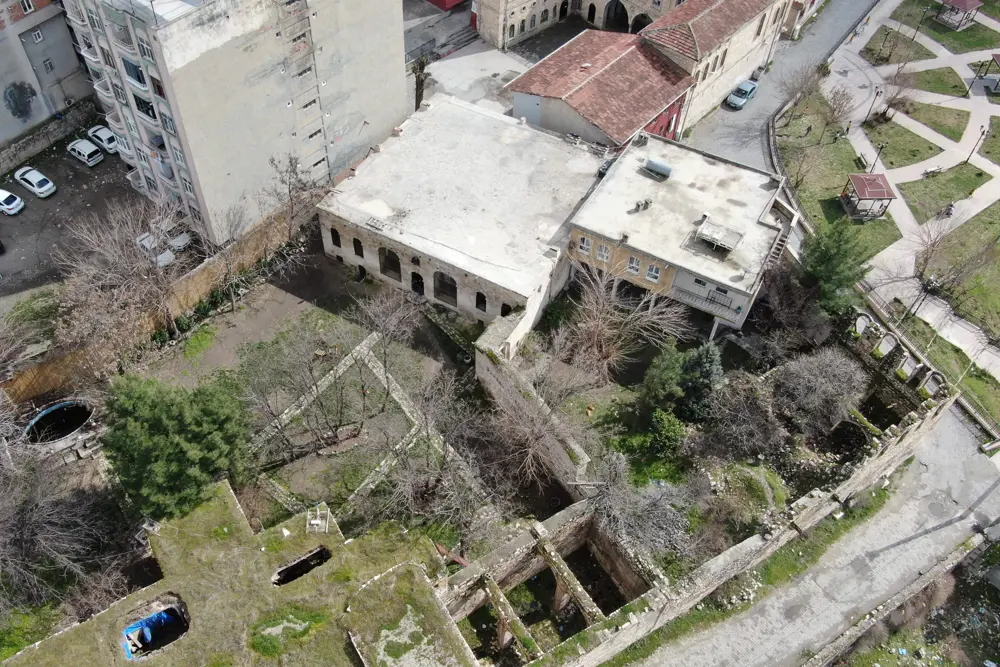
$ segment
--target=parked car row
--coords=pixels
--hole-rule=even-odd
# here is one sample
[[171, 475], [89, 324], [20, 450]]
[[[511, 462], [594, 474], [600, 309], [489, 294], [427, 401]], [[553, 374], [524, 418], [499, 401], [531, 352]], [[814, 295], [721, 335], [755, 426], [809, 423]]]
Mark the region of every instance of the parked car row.
[[[105, 126], [99, 125], [88, 129], [87, 134], [93, 141], [78, 138], [67, 146], [67, 152], [91, 168], [105, 159], [102, 149], [110, 154], [117, 154], [117, 144], [113, 133]], [[56, 185], [38, 170], [30, 166], [24, 166], [14, 172], [14, 181], [39, 198], [47, 198], [57, 191]], [[15, 215], [25, 207], [24, 200], [13, 193], [0, 189], [0, 211], [8, 216]]]
[[148, 254], [151, 260], [160, 268], [168, 266], [176, 260], [176, 254], [186, 249], [192, 243], [192, 238], [189, 232], [185, 231], [178, 232], [176, 220], [167, 220], [155, 226], [153, 231], [141, 234], [136, 239], [137, 245]]

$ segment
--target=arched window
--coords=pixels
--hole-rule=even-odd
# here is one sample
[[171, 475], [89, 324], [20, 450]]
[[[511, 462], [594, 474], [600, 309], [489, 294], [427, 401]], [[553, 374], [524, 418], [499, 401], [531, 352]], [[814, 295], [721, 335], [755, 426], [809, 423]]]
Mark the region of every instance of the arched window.
[[505, 303], [503, 303], [501, 307], [500, 314], [502, 318], [510, 314], [512, 310], [511, 306]]
[[338, 230], [331, 228], [330, 230], [331, 240], [332, 244], [336, 247], [341, 247], [341, 243], [340, 236]]
[[727, 54], [728, 54], [728, 49], [727, 49], [723, 51], [719, 64], [720, 67], [724, 67], [725, 62]]
[[515, 27], [512, 23], [509, 28], [509, 37], [512, 38], [515, 36]]
[[476, 292], [476, 308], [481, 311], [485, 312], [487, 307], [487, 300], [485, 294], [481, 292]]
[[543, 9], [541, 13], [540, 22], [545, 24], [548, 20], [549, 16], [549, 10], [547, 9]]
[[532, 14], [530, 18], [530, 28], [533, 29], [536, 27], [536, 15]]
[[401, 281], [401, 269], [399, 257], [394, 251], [379, 247], [378, 251], [380, 270], [382, 274], [397, 281]]
[[718, 66], [719, 60], [719, 56], [716, 56], [713, 61], [711, 69], [712, 72], [715, 72]]
[[596, 4], [590, 3], [588, 10], [587, 21], [590, 23], [594, 23], [596, 18]]
[[526, 22], [523, 18], [520, 22], [520, 33], [524, 33], [526, 29]]
[[440, 301], [457, 308], [457, 283], [451, 276], [442, 272], [435, 272], [433, 277], [434, 283], [434, 297]]
[[355, 238], [353, 241], [354, 252], [356, 256], [364, 258], [364, 252], [362, 243], [359, 239]]

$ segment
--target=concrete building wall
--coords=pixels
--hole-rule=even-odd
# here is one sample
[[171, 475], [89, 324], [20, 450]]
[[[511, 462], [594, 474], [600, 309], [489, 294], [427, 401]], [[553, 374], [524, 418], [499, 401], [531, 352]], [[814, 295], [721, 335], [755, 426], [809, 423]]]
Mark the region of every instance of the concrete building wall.
[[[293, 154], [314, 179], [325, 180], [360, 160], [407, 115], [401, 5], [391, 0], [368, 0], [363, 3], [314, 0], [297, 17], [280, 16], [278, 6], [269, 0], [217, 0], [155, 31], [166, 73], [164, 80], [173, 101], [176, 120], [212, 237], [224, 241], [228, 234], [218, 224], [219, 214], [234, 203], [246, 201], [252, 220], [266, 213], [253, 195], [273, 181], [269, 158]], [[289, 42], [301, 30], [313, 46], [300, 52]]]
[[802, 28], [809, 19], [822, 9], [827, 0], [795, 0], [792, 4], [785, 17], [783, 30], [788, 34], [791, 39], [797, 39]]
[[61, 8], [49, 0], [31, 0], [31, 12], [25, 13], [19, 0], [7, 3], [0, 11], [0, 99], [4, 99], [0, 111], [0, 145], [22, 136], [74, 102], [91, 94], [90, 87], [77, 59]]
[[782, 19], [788, 6], [788, 0], [776, 0], [766, 10], [748, 22], [728, 40], [706, 54], [688, 70], [694, 74], [697, 82], [691, 93], [685, 124], [690, 126], [711, 111], [724, 100], [736, 85], [749, 78], [757, 67], [766, 66], [769, 58], [773, 56], [773, 48], [781, 33], [783, 26]]
[[[325, 254], [331, 258], [349, 265], [363, 267], [368, 275], [408, 291], [413, 291], [413, 274], [418, 274], [422, 278], [423, 294], [428, 300], [458, 311], [469, 318], [487, 323], [500, 316], [505, 305], [513, 309], [526, 306], [528, 298], [514, 293], [484, 279], [467, 273], [447, 263], [423, 254], [417, 255], [408, 247], [374, 230], [359, 227], [320, 208], [320, 223]], [[442, 272], [452, 277], [457, 284], [457, 304], [453, 305], [436, 297], [434, 290], [434, 272]], [[391, 249], [399, 257], [401, 280], [382, 273], [380, 265], [379, 248]], [[486, 298], [486, 311], [477, 308], [477, 293], [482, 293]], [[354, 239], [361, 240], [363, 256], [357, 256], [354, 245]], [[336, 230], [339, 236], [340, 246], [335, 245], [335, 237], [330, 230]], [[413, 263], [416, 258], [420, 264]]]
[[[708, 300], [710, 293], [714, 292], [719, 296], [715, 298], [725, 297], [731, 300], [728, 307], [732, 311], [726, 319], [732, 322], [737, 322], [741, 324], [753, 302], [756, 292], [752, 294], [742, 293], [729, 287], [721, 286], [725, 293], [717, 290], [720, 286], [695, 274], [683, 269], [678, 269], [672, 286]], [[721, 299], [717, 302], [724, 306], [725, 299]], [[705, 282], [703, 286], [696, 281]]]
[[[674, 283], [677, 268], [659, 258], [626, 246], [619, 240], [606, 239], [590, 231], [574, 227], [571, 232], [571, 252], [577, 260], [597, 269], [611, 271], [638, 286], [658, 294], [667, 295]], [[647, 279], [647, 271], [650, 264], [660, 268], [659, 280], [655, 282]], [[605, 261], [599, 260], [599, 248], [603, 245], [610, 249], [610, 258]], [[634, 273], [629, 270], [629, 260], [633, 257], [638, 258], [640, 266], [638, 272]], [[581, 239], [588, 239], [590, 243], [589, 253], [584, 251], [585, 244]]]
[[571, 133], [578, 135], [587, 142], [614, 145], [616, 144], [598, 128], [581, 116], [563, 100], [515, 92], [514, 95], [512, 115], [517, 118], [524, 117], [529, 124], [562, 134]]

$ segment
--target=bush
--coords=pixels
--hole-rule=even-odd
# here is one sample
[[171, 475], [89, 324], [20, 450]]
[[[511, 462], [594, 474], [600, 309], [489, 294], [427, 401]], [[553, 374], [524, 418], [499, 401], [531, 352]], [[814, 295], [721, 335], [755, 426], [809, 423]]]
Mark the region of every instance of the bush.
[[170, 338], [169, 334], [166, 329], [161, 329], [156, 330], [153, 335], [151, 340], [159, 347], [163, 347], [168, 343]]
[[203, 299], [198, 301], [194, 308], [194, 314], [199, 319], [204, 319], [210, 316], [213, 309], [213, 307], [209, 301]]
[[215, 289], [209, 294], [208, 301], [212, 309], [218, 308], [225, 304], [228, 300], [228, 295], [225, 289], [220, 288]]
[[698, 422], [705, 420], [709, 413], [709, 401], [713, 392], [722, 384], [724, 375], [719, 348], [711, 343], [707, 343], [689, 353], [682, 366], [683, 376], [681, 386], [684, 395], [678, 404], [678, 413], [687, 420]]
[[191, 330], [194, 324], [194, 319], [189, 315], [185, 314], [180, 316], [175, 319], [176, 329], [181, 333], [185, 333]]
[[817, 70], [818, 74], [822, 77], [826, 77], [830, 75], [832, 70], [829, 62], [825, 61], [817, 66]]

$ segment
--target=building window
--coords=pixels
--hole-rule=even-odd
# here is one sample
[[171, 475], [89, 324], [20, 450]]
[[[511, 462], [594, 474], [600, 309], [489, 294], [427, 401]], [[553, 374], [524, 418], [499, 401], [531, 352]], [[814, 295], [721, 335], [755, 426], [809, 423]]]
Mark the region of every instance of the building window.
[[312, 139], [322, 134], [322, 129], [319, 129], [308, 135], [307, 139]]
[[138, 48], [140, 55], [148, 60], [155, 61], [155, 58], [152, 50], [149, 44], [141, 37], [137, 36], [137, 40]]
[[34, 43], [39, 43], [43, 41], [44, 37], [41, 30], [36, 28], [36, 29], [32, 31], [31, 35]]
[[[655, 7], [661, 7], [662, 1], [663, 0], [652, 0], [652, 6]], [[681, 2], [676, 3], [679, 5], [680, 3]]]
[[161, 114], [163, 124], [166, 130], [172, 134], [176, 135], [176, 128], [174, 123], [172, 117], [165, 114]]
[[146, 79], [142, 68], [138, 65], [124, 58], [121, 58], [125, 70], [126, 76], [142, 87], [146, 88]]
[[717, 287], [716, 286], [715, 291], [720, 293], [723, 294], [728, 294], [728, 290], [721, 287]]
[[193, 196], [195, 193], [193, 185], [189, 179], [182, 175], [180, 177], [182, 185], [184, 191]]
[[336, 247], [341, 247], [341, 241], [339, 231], [331, 227], [330, 232], [332, 245]]
[[148, 189], [152, 192], [157, 192], [158, 190], [157, 185], [154, 179], [148, 174], [144, 174], [144, 178]]
[[571, 6], [573, 10], [579, 11], [582, 10], [582, 0], [572, 0]]
[[32, 0], [20, 0], [20, 5], [25, 15], [35, 10]]
[[118, 101], [120, 103], [124, 105], [128, 105], [128, 99], [126, 93], [122, 87], [116, 83], [112, 83], [112, 87], [114, 92], [115, 97]]
[[523, 18], [520, 22], [519, 26], [520, 30], [519, 31], [520, 33], [524, 33], [526, 29], [526, 23], [524, 19]]
[[512, 23], [509, 28], [509, 37], [512, 38], [515, 36], [515, 27]]
[[610, 258], [610, 248], [607, 246], [602, 244], [597, 247], [597, 259], [600, 261], [607, 262]]
[[485, 294], [481, 292], [476, 292], [476, 308], [481, 311], [486, 312], [487, 308], [487, 300]]
[[363, 244], [359, 239], [355, 238], [353, 241], [354, 254], [359, 257], [363, 258], [364, 256]]
[[317, 104], [318, 100], [315, 98], [302, 105], [301, 109], [304, 110]]
[[549, 15], [549, 10], [547, 9], [543, 9], [541, 13], [540, 22], [544, 24], [548, 21]]
[[693, 282], [697, 285], [704, 287], [708, 286], [707, 285], [707, 282], [701, 279], [695, 278]]
[[312, 168], [316, 168], [322, 165], [326, 165], [326, 157], [324, 157], [313, 163]]
[[667, 128], [668, 135], [674, 131], [676, 121], [678, 116], [676, 115], [670, 117], [669, 122]]
[[115, 133], [116, 142], [120, 150], [131, 153], [131, 149], [128, 140], [120, 134]]
[[100, 51], [102, 60], [106, 66], [113, 68], [115, 67], [114, 59], [112, 55], [108, 50], [101, 46]]
[[585, 237], [580, 237], [579, 249], [581, 253], [589, 255], [591, 248], [591, 242], [589, 238]]
[[297, 73], [295, 77], [300, 78], [308, 74], [313, 70], [312, 66], [308, 66], [302, 70]]
[[306, 39], [308, 33], [304, 32], [291, 39], [291, 43], [297, 43]]
[[137, 110], [141, 113], [154, 120], [157, 118], [155, 108], [152, 103], [137, 95], [133, 94], [133, 98], [135, 102]]
[[143, 150], [137, 150], [136, 152], [139, 162], [149, 167], [149, 161], [147, 156]]
[[512, 308], [509, 304], [503, 303], [501, 307], [500, 313], [501, 317], [505, 317], [512, 312]]
[[765, 24], [766, 18], [766, 14], [761, 16], [758, 26], [756, 31], [755, 38], [760, 36], [763, 30]]
[[98, 14], [92, 9], [87, 9], [88, 16], [88, 20], [91, 26], [94, 30], [103, 31], [103, 26]]
[[132, 118], [122, 113], [123, 120], [127, 128], [132, 135], [138, 137], [139, 135], [138, 130]]
[[638, 258], [633, 256], [629, 257], [627, 270], [631, 273], [638, 274], [640, 270], [640, 262]]
[[536, 15], [532, 14], [530, 18], [530, 28], [533, 29], [536, 27]]
[[728, 54], [728, 49], [727, 49], [723, 51], [719, 64], [720, 68], [724, 67], [727, 54]]
[[186, 162], [183, 154], [177, 147], [172, 147], [172, 152], [174, 159], [178, 164], [186, 166]]
[[166, 100], [166, 94], [161, 82], [154, 77], [150, 76], [150, 80], [154, 93], [159, 97]]
[[716, 56], [713, 61], [711, 68], [711, 71], [714, 72], [717, 70], [719, 62], [719, 56]]
[[54, 65], [51, 59], [44, 59], [43, 62], [44, 71], [47, 73], [51, 73], [54, 69]]
[[650, 264], [648, 267], [646, 275], [646, 279], [651, 282], [658, 282], [660, 275], [660, 268], [654, 265]]
[[781, 8], [778, 8], [775, 13], [772, 21], [772, 25], [776, 24], [782, 12], [781, 13]]

